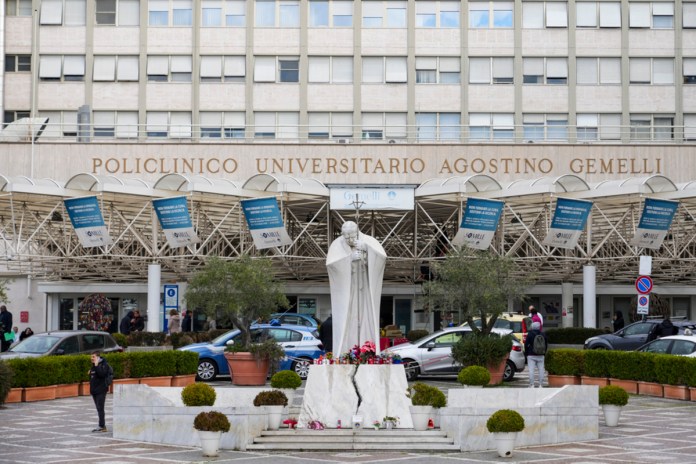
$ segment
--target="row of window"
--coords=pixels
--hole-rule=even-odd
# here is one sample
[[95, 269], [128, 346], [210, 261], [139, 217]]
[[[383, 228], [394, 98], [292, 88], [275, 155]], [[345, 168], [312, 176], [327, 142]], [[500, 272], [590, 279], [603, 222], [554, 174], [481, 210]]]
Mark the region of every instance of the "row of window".
[[[134, 111], [92, 111], [92, 133], [94, 137], [136, 138], [144, 135], [148, 137], [191, 138], [195, 135], [204, 138], [244, 139], [247, 135], [256, 139], [281, 139], [296, 140], [303, 136], [312, 139], [351, 139], [354, 135], [353, 114], [349, 112], [309, 112], [307, 127], [300, 127], [298, 112], [253, 112], [253, 127], [246, 128], [245, 112], [199, 112], [199, 127], [193, 128], [191, 112], [169, 112], [147, 111], [144, 133], [139, 132], [138, 113]], [[469, 113], [469, 125], [462, 128], [460, 113], [416, 113], [416, 126], [409, 129], [406, 113], [361, 113], [360, 137], [364, 140], [391, 140], [406, 139], [412, 129], [417, 141], [461, 141], [463, 136], [470, 141], [511, 141], [520, 136], [526, 141], [568, 141], [571, 129], [567, 114], [549, 114], [527, 113], [522, 115], [521, 128], [516, 126], [513, 113]], [[579, 141], [618, 141], [628, 132], [631, 140], [639, 141], [644, 140], [666, 141], [675, 139], [674, 115], [630, 114], [629, 127], [621, 126], [621, 114], [578, 113], [575, 128], [575, 135]], [[44, 138], [77, 136], [77, 111], [53, 112], [40, 111], [39, 116], [49, 117], [49, 123], [43, 134]], [[696, 114], [684, 114], [683, 140], [696, 140]], [[29, 115], [27, 111], [6, 111], [4, 115], [5, 124]]]
[[[576, 79], [578, 85], [601, 85], [621, 84], [621, 57], [577, 57], [576, 62]], [[673, 58], [629, 58], [629, 84], [671, 85], [675, 83], [675, 63]], [[353, 83], [353, 56], [313, 56], [308, 58], [308, 83]], [[514, 84], [514, 61], [512, 57], [470, 57], [469, 62], [469, 84]], [[568, 59], [552, 57], [525, 57], [523, 61], [522, 79], [524, 84], [557, 84], [564, 85], [568, 83]], [[417, 57], [415, 63], [415, 76], [417, 84], [460, 84], [460, 57]], [[245, 56], [200, 56], [200, 82], [244, 82], [247, 74]], [[296, 57], [257, 56], [254, 61], [253, 82], [299, 83], [300, 60]], [[180, 55], [166, 56], [147, 56], [147, 81], [160, 82], [192, 82], [192, 57]], [[362, 83], [406, 83], [408, 71], [406, 57], [362, 57]], [[121, 56], [99, 55], [94, 57], [92, 81], [139, 81], [139, 57], [132, 55]], [[85, 74], [85, 57], [81, 55], [42, 55], [40, 59], [39, 78], [44, 81], [83, 81]], [[6, 55], [5, 72], [26, 72], [31, 70], [31, 57], [27, 55]], [[682, 77], [685, 84], [696, 84], [696, 57], [682, 60]]]
[[[300, 28], [300, 0], [258, 0], [254, 2], [255, 27]], [[362, 1], [362, 28], [407, 28], [408, 2], [396, 0], [380, 1]], [[512, 28], [514, 24], [514, 1], [470, 1], [468, 5], [469, 27], [473, 29], [486, 28]], [[460, 1], [430, 1], [416, 0], [415, 5], [415, 25], [419, 28], [460, 28]], [[671, 2], [629, 2], [628, 24], [630, 28], [674, 29], [675, 4]], [[246, 0], [201, 0], [201, 26], [206, 27], [246, 27]], [[568, 4], [564, 2], [523, 2], [522, 7], [522, 28], [568, 28]], [[309, 2], [308, 21], [309, 27], [353, 27], [353, 2], [341, 0], [331, 1], [313, 0]], [[192, 26], [194, 0], [148, 0], [148, 26]], [[586, 2], [576, 2], [576, 28], [618, 28], [622, 26], [620, 2]], [[39, 24], [50, 25], [82, 26], [86, 21], [86, 0], [42, 0]], [[140, 21], [139, 0], [96, 0], [95, 21], [96, 25], [138, 26]], [[31, 0], [5, 0], [7, 16], [31, 16]], [[684, 28], [696, 28], [696, 3], [684, 2], [682, 14]]]

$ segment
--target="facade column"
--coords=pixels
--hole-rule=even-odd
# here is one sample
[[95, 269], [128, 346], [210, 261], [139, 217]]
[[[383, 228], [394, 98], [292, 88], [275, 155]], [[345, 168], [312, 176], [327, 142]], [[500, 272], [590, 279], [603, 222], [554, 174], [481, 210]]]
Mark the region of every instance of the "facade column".
[[597, 328], [596, 313], [596, 268], [592, 265], [583, 266], [583, 327], [592, 328]]
[[573, 315], [574, 311], [573, 302], [573, 283], [564, 282], [560, 285], [562, 285], [562, 300], [561, 304], [562, 310], [562, 323], [561, 327], [565, 328], [569, 327], [573, 327]]
[[162, 330], [160, 319], [160, 304], [161, 282], [161, 264], [148, 264], [148, 284], [147, 313], [148, 317], [146, 330], [149, 332], [157, 332]]

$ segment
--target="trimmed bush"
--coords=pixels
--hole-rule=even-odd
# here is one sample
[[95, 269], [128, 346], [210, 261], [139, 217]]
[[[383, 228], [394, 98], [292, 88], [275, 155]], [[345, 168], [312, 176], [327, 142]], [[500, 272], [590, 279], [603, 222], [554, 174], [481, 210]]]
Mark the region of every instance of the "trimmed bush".
[[685, 357], [672, 355], [657, 355], [654, 361], [654, 369], [657, 382], [662, 384], [675, 385], [688, 385], [688, 375], [686, 359]]
[[128, 346], [162, 346], [165, 344], [166, 334], [162, 332], [139, 332], [131, 332], [127, 337], [127, 342]]
[[591, 337], [607, 333], [607, 330], [593, 328], [571, 327], [566, 328], [550, 328], [544, 331], [547, 337], [549, 344], [567, 344], [584, 345], [585, 340]]
[[198, 353], [189, 351], [173, 351], [176, 359], [176, 375], [189, 375], [197, 373], [198, 365], [199, 358]]
[[600, 405], [609, 405], [624, 406], [627, 404], [629, 396], [627, 392], [623, 388], [613, 385], [608, 385], [606, 386], [600, 387], [598, 392]]
[[512, 336], [508, 335], [501, 337], [494, 333], [486, 336], [478, 334], [472, 334], [462, 338], [452, 346], [452, 358], [463, 366], [477, 365], [485, 367], [492, 364], [497, 364], [508, 356], [512, 346]]
[[584, 371], [582, 375], [593, 377], [604, 378], [609, 377], [607, 358], [607, 350], [586, 350], [584, 357]]
[[429, 335], [430, 331], [423, 329], [415, 329], [411, 330], [407, 333], [406, 338], [411, 342], [413, 342], [428, 335]]
[[490, 433], [509, 433], [522, 431], [525, 427], [525, 423], [523, 418], [517, 411], [508, 409], [503, 409], [497, 411], [491, 415], [487, 421], [486, 426]]
[[124, 349], [128, 347], [128, 339], [126, 335], [119, 333], [113, 333], [112, 336], [117, 343]]
[[202, 412], [197, 415], [194, 420], [194, 428], [199, 431], [222, 432], [229, 432], [231, 425], [226, 415], [220, 412], [214, 411], [207, 412]]
[[181, 395], [184, 405], [189, 406], [213, 406], [216, 399], [216, 392], [210, 385], [203, 383], [194, 383], [183, 388]]
[[271, 390], [267, 391], [263, 391], [257, 394], [253, 401], [254, 406], [258, 407], [263, 406], [287, 406], [288, 402], [287, 396], [283, 392], [279, 390]]
[[640, 375], [640, 373], [635, 371], [636, 367], [637, 361], [640, 356], [640, 352], [618, 351], [606, 351], [605, 356], [606, 362], [608, 363], [607, 368], [609, 377], [622, 380], [636, 380], [636, 377]]
[[490, 372], [485, 368], [481, 366], [469, 366], [459, 371], [457, 380], [461, 385], [480, 386], [488, 385], [491, 379]]
[[421, 382], [416, 382], [408, 388], [407, 395], [411, 400], [413, 406], [432, 406], [435, 408], [441, 408], [446, 406], [447, 400], [443, 392], [438, 388], [434, 386], [431, 386]]
[[685, 365], [686, 377], [687, 383], [689, 387], [696, 387], [696, 358], [689, 357], [685, 359]]
[[289, 370], [283, 370], [276, 373], [271, 377], [270, 384], [272, 388], [277, 389], [279, 388], [284, 389], [296, 389], [301, 386], [302, 382], [301, 378], [296, 372]]
[[585, 351], [574, 349], [552, 349], [547, 352], [545, 360], [545, 367], [550, 375], [567, 375], [578, 376], [583, 374], [584, 370], [584, 359]]
[[12, 387], [13, 381], [14, 373], [10, 366], [6, 363], [0, 360], [0, 405], [4, 403], [7, 398]]

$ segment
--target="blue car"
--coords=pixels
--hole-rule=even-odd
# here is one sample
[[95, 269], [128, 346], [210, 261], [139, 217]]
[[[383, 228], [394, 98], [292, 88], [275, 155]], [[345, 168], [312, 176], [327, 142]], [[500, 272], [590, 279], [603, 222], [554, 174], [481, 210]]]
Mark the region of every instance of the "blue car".
[[[324, 353], [316, 328], [312, 327], [263, 324], [252, 325], [252, 339], [259, 339], [272, 336], [284, 349], [287, 357], [280, 361], [280, 370], [294, 370], [302, 379], [306, 379], [310, 366], [314, 360]], [[223, 334], [209, 342], [191, 344], [178, 349], [184, 351], [192, 351], [199, 354], [199, 362], [197, 374], [197, 379], [206, 381], [215, 379], [219, 375], [230, 375], [228, 365], [223, 353], [228, 342], [235, 339], [241, 333], [237, 328]]]

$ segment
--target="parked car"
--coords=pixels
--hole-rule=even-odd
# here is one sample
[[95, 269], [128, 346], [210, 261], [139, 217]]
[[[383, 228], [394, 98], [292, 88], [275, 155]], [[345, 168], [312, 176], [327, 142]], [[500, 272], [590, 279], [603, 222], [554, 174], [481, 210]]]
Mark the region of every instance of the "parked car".
[[5, 360], [15, 358], [35, 357], [49, 355], [87, 354], [98, 350], [105, 353], [124, 351], [109, 333], [96, 331], [66, 330], [57, 330], [52, 332], [37, 333], [23, 340], [6, 352], [0, 354], [0, 360]]
[[[258, 340], [268, 337], [273, 337], [284, 349], [287, 357], [280, 362], [280, 370], [293, 370], [305, 379], [313, 360], [323, 354], [323, 347], [319, 339], [316, 328], [301, 326], [280, 326], [276, 324], [258, 324], [251, 327], [253, 331], [252, 338]], [[241, 333], [237, 328], [223, 334], [209, 342], [190, 344], [178, 349], [184, 351], [192, 351], [199, 354], [199, 362], [197, 376], [198, 380], [213, 380], [219, 375], [230, 375], [228, 364], [224, 356], [225, 347], [236, 339]]]
[[[455, 363], [452, 357], [452, 346], [463, 337], [472, 333], [471, 328], [462, 326], [447, 328], [426, 336], [416, 341], [393, 346], [385, 351], [400, 355], [406, 367], [408, 381], [416, 380], [419, 376], [432, 375], [456, 376], [461, 369], [461, 365]], [[504, 380], [508, 381], [513, 379], [515, 373], [524, 370], [526, 361], [522, 344], [517, 339], [513, 339], [513, 344], [504, 374]], [[494, 332], [502, 335], [511, 334], [510, 330], [493, 328]]]
[[690, 357], [696, 357], [696, 337], [690, 329], [686, 329], [684, 335], [678, 335], [662, 337], [645, 344], [636, 350], [639, 351], [654, 353], [678, 355]]
[[[600, 335], [588, 338], [584, 344], [584, 349], [607, 349], [629, 351], [635, 350], [648, 342], [648, 336], [654, 330], [655, 326], [661, 323], [662, 319], [650, 319], [633, 323], [614, 333]], [[678, 330], [678, 334], [683, 334], [685, 329], [696, 330], [696, 324], [692, 321], [673, 319], [672, 323]]]
[[298, 325], [302, 326], [318, 328], [320, 326], [321, 322], [312, 315], [308, 314], [292, 313], [287, 312], [285, 313], [275, 313], [271, 315], [270, 320], [278, 320], [281, 325]]

